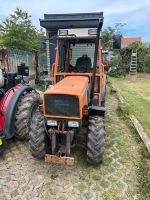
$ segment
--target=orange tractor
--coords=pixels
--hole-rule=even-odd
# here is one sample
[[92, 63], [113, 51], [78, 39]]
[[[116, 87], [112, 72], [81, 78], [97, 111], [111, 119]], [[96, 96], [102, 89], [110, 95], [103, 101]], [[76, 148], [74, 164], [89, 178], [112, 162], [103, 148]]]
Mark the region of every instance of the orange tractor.
[[[30, 136], [30, 149], [33, 156], [39, 159], [45, 158], [46, 161], [52, 163], [58, 163], [71, 165], [74, 163], [74, 159], [71, 155], [71, 148], [81, 143], [86, 145], [87, 149], [87, 162], [91, 164], [97, 164], [102, 161], [104, 152], [104, 134], [105, 94], [106, 83], [104, 71], [102, 63], [102, 50], [100, 34], [103, 23], [103, 12], [98, 13], [62, 14], [50, 15], [45, 15], [44, 19], [40, 21], [42, 27], [46, 28], [49, 41], [49, 45], [53, 45], [53, 49], [50, 53], [51, 62], [55, 57], [55, 61], [52, 65], [51, 75], [52, 85], [43, 93], [43, 101], [32, 117]], [[55, 56], [51, 54], [51, 53], [55, 51]]]

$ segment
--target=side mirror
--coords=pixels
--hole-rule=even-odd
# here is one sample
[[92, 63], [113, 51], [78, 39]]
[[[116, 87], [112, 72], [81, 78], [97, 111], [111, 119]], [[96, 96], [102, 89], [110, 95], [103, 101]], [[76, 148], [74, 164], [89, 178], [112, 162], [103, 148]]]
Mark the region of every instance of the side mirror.
[[122, 35], [114, 35], [113, 38], [113, 49], [121, 49], [121, 41]]

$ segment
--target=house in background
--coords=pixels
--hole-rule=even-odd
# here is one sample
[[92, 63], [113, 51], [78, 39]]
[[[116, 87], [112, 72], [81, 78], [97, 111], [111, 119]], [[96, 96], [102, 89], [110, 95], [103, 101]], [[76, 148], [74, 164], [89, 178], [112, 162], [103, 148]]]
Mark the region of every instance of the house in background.
[[141, 43], [142, 41], [141, 37], [125, 38], [122, 37], [121, 40], [121, 48], [127, 47], [129, 44], [136, 43]]

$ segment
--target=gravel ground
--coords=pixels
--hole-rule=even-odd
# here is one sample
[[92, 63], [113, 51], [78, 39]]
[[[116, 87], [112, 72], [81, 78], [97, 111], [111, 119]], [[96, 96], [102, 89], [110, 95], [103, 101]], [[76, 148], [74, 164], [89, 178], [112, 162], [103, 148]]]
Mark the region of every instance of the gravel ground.
[[77, 159], [77, 164], [71, 167], [67, 166], [53, 165], [48, 164], [43, 161], [38, 161], [32, 157], [29, 151], [28, 144], [15, 140], [16, 139], [9, 141], [8, 148], [5, 152], [2, 158], [0, 158], [0, 200], [5, 200], [9, 199], [14, 200], [45, 200], [56, 199], [63, 200], [67, 199], [71, 200], [78, 199], [105, 200], [122, 200], [142, 199], [139, 193], [138, 172], [140, 157], [140, 147], [135, 137], [122, 119], [117, 114], [118, 103], [115, 94], [108, 94], [106, 106], [107, 110], [106, 115], [106, 139], [104, 160], [103, 163], [97, 166], [91, 166], [86, 163], [85, 150], [81, 148], [75, 148], [73, 151], [73, 156]]

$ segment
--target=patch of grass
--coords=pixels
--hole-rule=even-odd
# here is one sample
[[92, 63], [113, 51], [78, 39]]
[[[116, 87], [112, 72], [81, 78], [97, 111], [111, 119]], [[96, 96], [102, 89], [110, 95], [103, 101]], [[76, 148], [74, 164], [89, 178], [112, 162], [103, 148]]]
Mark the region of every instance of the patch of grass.
[[94, 175], [93, 178], [93, 180], [97, 181], [101, 179], [101, 176], [99, 175]]
[[[141, 195], [140, 198], [144, 200], [146, 200], [150, 199], [150, 171], [149, 173], [145, 172], [145, 160], [150, 160], [150, 155], [144, 145], [139, 136], [136, 132], [135, 129], [131, 123], [129, 119], [129, 114], [133, 114], [137, 117], [144, 129], [146, 133], [150, 136], [150, 92], [149, 88], [150, 84], [150, 80], [139, 80], [137, 79], [133, 80], [129, 77], [125, 79], [118, 78], [120, 79], [112, 79], [110, 80], [113, 84], [119, 91], [126, 101], [127, 105], [123, 108], [123, 113], [120, 108], [119, 106], [118, 109], [118, 114], [125, 120], [129, 127], [135, 137], [136, 141], [141, 147], [141, 154], [139, 164], [139, 172], [137, 176], [138, 176], [139, 183], [140, 183], [138, 187]], [[131, 196], [136, 193], [135, 192], [131, 187], [129, 191], [128, 189], [128, 195]]]
[[101, 185], [103, 188], [107, 188], [110, 184], [110, 182], [108, 181], [103, 179], [101, 182], [103, 184]]
[[84, 191], [86, 189], [86, 185], [82, 183], [81, 182], [78, 186], [78, 187], [80, 191]]
[[145, 160], [150, 160], [150, 155], [143, 147], [143, 151], [140, 164], [140, 168], [141, 176], [139, 176], [139, 180], [141, 184], [140, 183], [140, 188], [141, 192], [145, 195], [144, 196], [143, 200], [148, 199], [150, 199], [150, 172], [146, 172], [145, 169], [146, 165]]
[[146, 133], [150, 135], [150, 93], [150, 89], [149, 91], [150, 85], [150, 80], [132, 79], [128, 77], [129, 78], [126, 78], [110, 79], [115, 87], [119, 90], [121, 94], [127, 102], [128, 106], [128, 110], [130, 114], [131, 113], [135, 114], [135, 115], [141, 123]]
[[113, 199], [117, 200], [121, 200], [124, 198], [122, 197], [118, 194], [116, 193], [115, 189], [111, 189], [111, 190], [108, 191], [110, 192], [104, 192], [102, 196], [104, 200], [109, 200]]
[[67, 200], [69, 199], [64, 196], [62, 196], [57, 199], [59, 200]]
[[86, 199], [89, 200], [90, 200], [90, 195], [91, 197], [90, 192], [87, 192], [84, 194]]

